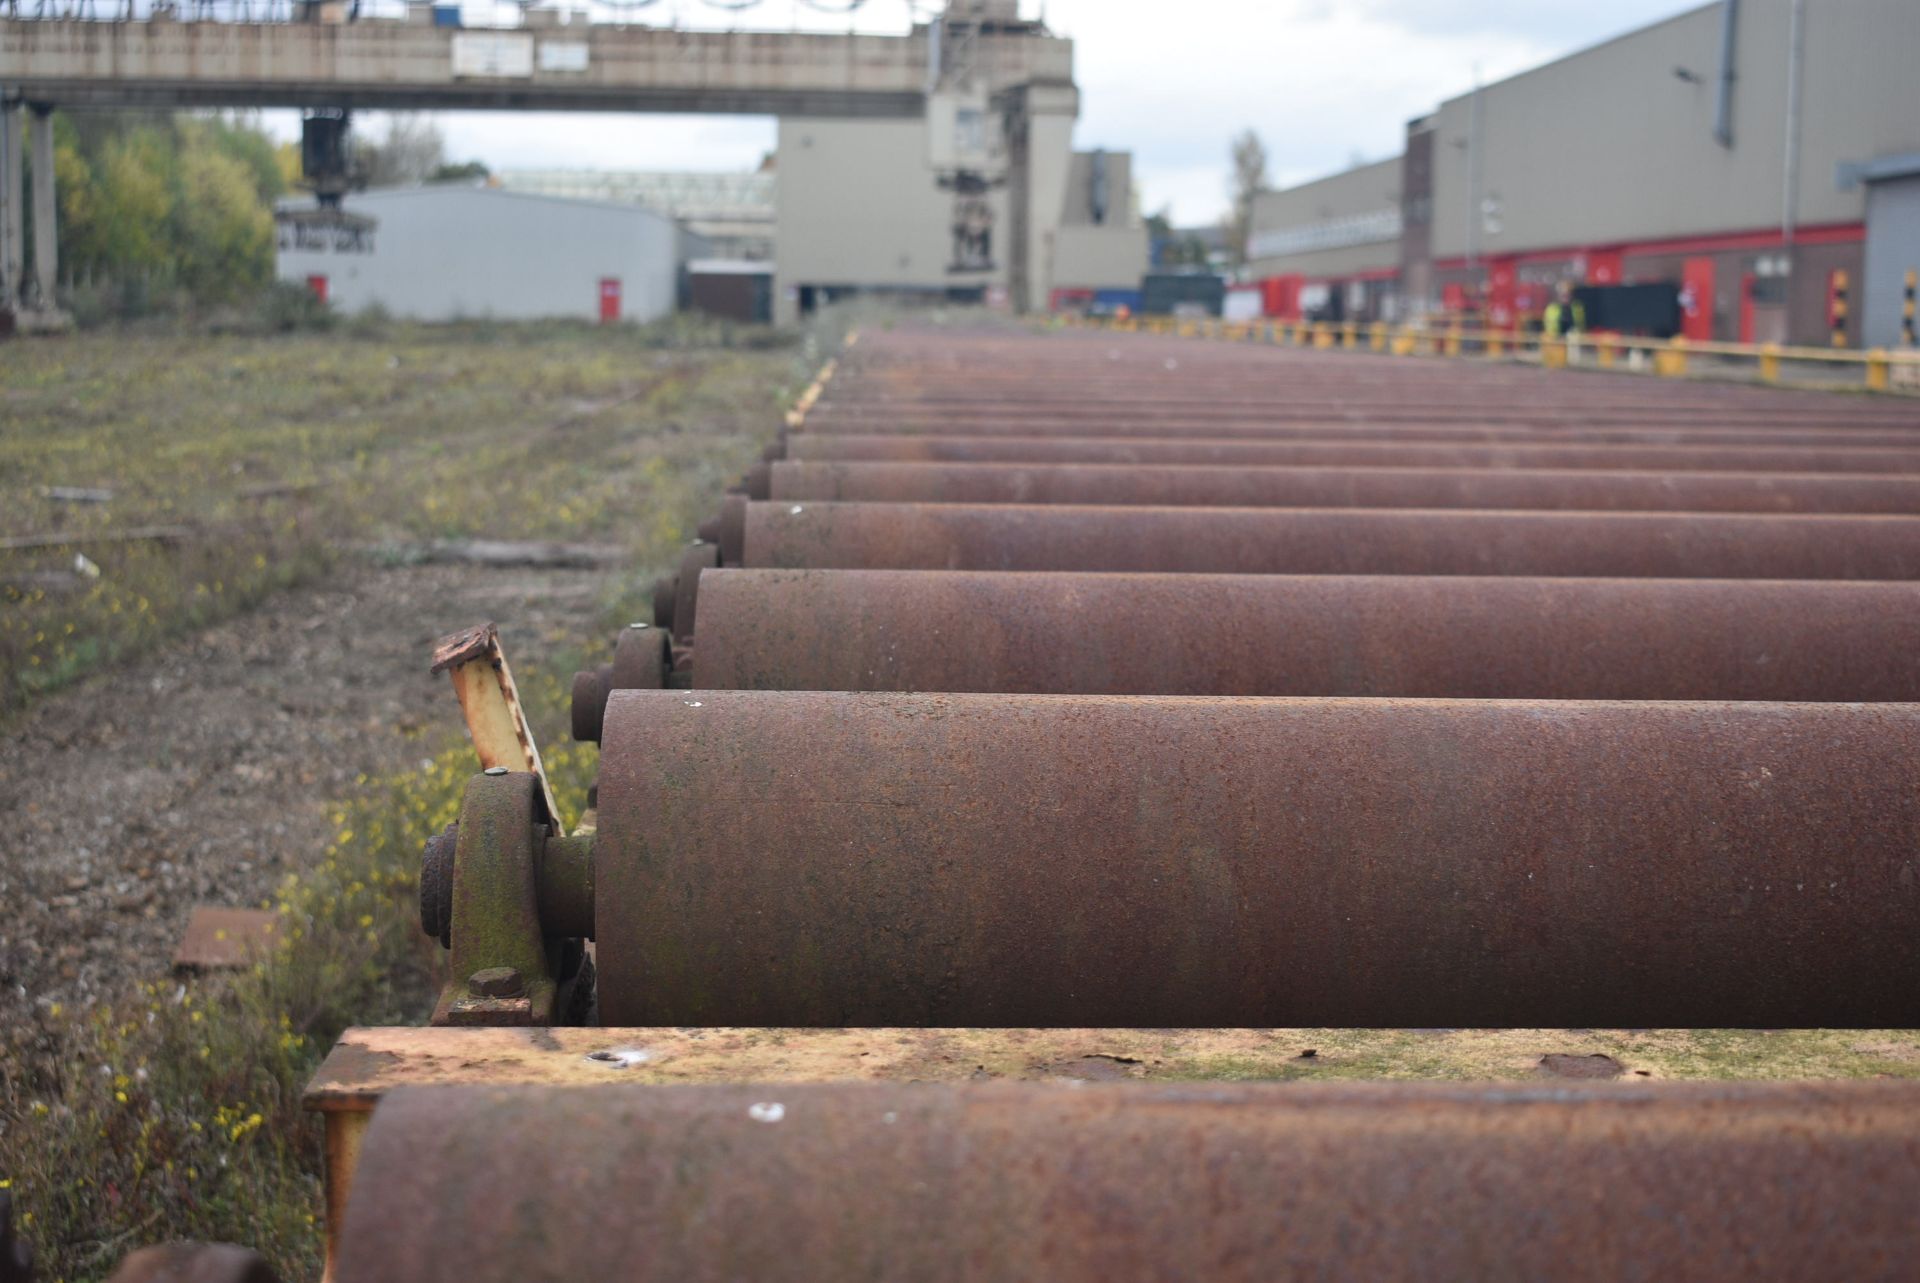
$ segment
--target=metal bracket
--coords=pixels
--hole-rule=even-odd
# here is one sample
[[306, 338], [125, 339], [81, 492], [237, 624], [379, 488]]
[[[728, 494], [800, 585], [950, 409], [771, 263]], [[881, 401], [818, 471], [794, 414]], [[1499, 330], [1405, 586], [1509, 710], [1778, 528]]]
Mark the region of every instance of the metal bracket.
[[537, 869], [538, 845], [552, 821], [544, 806], [536, 776], [494, 768], [470, 780], [462, 803], [451, 875], [449, 981], [432, 1015], [434, 1025], [551, 1025], [556, 1007], [556, 983], [540, 918]]

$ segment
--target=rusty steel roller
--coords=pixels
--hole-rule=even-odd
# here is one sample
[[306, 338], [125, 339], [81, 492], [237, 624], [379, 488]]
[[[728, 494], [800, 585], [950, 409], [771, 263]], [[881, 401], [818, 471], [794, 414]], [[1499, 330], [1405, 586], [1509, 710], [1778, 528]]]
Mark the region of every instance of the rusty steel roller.
[[846, 1026], [1912, 1026], [1920, 1021], [1920, 705], [1334, 700], [690, 691], [616, 693], [607, 706], [591, 884], [602, 1021], [614, 1025]]
[[1270, 441], [1196, 438], [1176, 439], [846, 435], [798, 433], [769, 449], [769, 461], [844, 462], [1159, 464], [1233, 466], [1293, 466], [1473, 468], [1603, 468], [1636, 470], [1885, 473], [1920, 473], [1920, 448], [1896, 449], [1825, 446], [1703, 446], [1644, 444], [1487, 443], [1321, 439]]
[[1686, 473], [1597, 470], [1260, 467], [1125, 465], [1073, 465], [778, 462], [770, 465], [770, 500], [1220, 507], [1367, 508], [1885, 514], [1920, 515], [1920, 477], [1868, 474]]
[[717, 544], [697, 540], [683, 550], [677, 574], [673, 577], [674, 601], [669, 617], [673, 638], [682, 639], [691, 637], [695, 624], [698, 588], [702, 571], [720, 566], [721, 554]]
[[1920, 1088], [1895, 1082], [1842, 1084], [1436, 1085], [864, 1084], [401, 1089], [379, 1106], [364, 1141], [335, 1275], [343, 1283], [471, 1283], [477, 1279], [764, 1280], [1052, 1280], [1065, 1283], [1342, 1278], [1373, 1280], [1900, 1279], [1920, 1274]]
[[1236, 422], [1184, 418], [1178, 409], [1133, 418], [1110, 414], [1063, 422], [1017, 409], [1007, 413], [977, 418], [944, 415], [912, 422], [893, 419], [831, 423], [817, 415], [809, 417], [804, 431], [789, 436], [854, 435], [1092, 438], [1180, 438], [1267, 441], [1344, 439], [1392, 441], [1687, 444], [1705, 446], [1833, 446], [1909, 449], [1920, 447], [1920, 434], [1909, 425], [1903, 427], [1829, 426], [1810, 428], [1804, 418], [1769, 426], [1731, 421], [1723, 427], [1682, 419], [1663, 421], [1642, 414], [1634, 422], [1608, 424], [1585, 417], [1558, 423], [1491, 423], [1483, 412], [1468, 413], [1453, 421], [1400, 421], [1344, 418], [1278, 423], [1263, 415]]
[[1920, 584], [1795, 581], [1641, 580], [1407, 576], [1249, 576], [968, 572], [723, 570], [704, 573], [693, 685], [717, 689], [940, 691], [1085, 694], [1418, 696], [1468, 698], [1920, 701]]
[[1920, 518], [1904, 516], [1605, 513], [1398, 509], [1243, 509], [1159, 507], [768, 502], [748, 505], [742, 564], [750, 568], [1040, 570], [1217, 573], [1518, 575], [1600, 577], [1908, 580], [1920, 577]]

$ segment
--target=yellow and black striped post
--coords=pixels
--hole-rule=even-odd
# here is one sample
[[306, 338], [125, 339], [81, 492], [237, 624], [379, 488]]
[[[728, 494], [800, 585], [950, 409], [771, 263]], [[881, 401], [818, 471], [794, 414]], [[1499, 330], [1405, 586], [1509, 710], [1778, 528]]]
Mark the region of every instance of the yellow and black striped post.
[[1916, 288], [1920, 283], [1920, 272], [1910, 268], [1905, 274], [1902, 313], [1902, 343], [1909, 348], [1920, 346], [1920, 340], [1916, 340]]
[[1848, 273], [1843, 270], [1835, 270], [1832, 277], [1830, 316], [1832, 330], [1831, 345], [1835, 348], [1843, 348], [1847, 346], [1848, 291], [1849, 281]]

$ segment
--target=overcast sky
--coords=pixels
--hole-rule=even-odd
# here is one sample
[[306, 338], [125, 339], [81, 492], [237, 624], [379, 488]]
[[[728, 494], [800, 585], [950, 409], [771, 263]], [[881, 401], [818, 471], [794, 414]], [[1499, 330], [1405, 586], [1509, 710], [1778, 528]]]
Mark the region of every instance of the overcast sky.
[[[1133, 151], [1145, 211], [1171, 206], [1179, 223], [1208, 222], [1225, 208], [1228, 140], [1242, 128], [1254, 127], [1266, 142], [1274, 184], [1282, 186], [1397, 153], [1406, 120], [1471, 87], [1476, 63], [1485, 79], [1494, 80], [1702, 4], [1700, 0], [1200, 0], [1021, 0], [1025, 16], [1043, 15], [1057, 32], [1073, 37], [1082, 104], [1075, 145]], [[494, 169], [540, 167], [739, 170], [753, 167], [774, 144], [774, 124], [768, 118], [452, 112], [438, 116], [453, 160], [479, 159]], [[765, 0], [756, 8], [732, 16], [704, 0], [658, 0], [640, 16], [695, 27], [848, 29], [850, 18], [819, 15], [797, 0]], [[909, 0], [867, 0], [850, 22], [862, 31], [901, 32], [908, 24]], [[268, 119], [276, 134], [296, 136], [296, 115], [276, 111]], [[376, 118], [360, 118], [376, 137], [382, 129]], [[920, 14], [933, 10], [932, 0], [917, 0]]]

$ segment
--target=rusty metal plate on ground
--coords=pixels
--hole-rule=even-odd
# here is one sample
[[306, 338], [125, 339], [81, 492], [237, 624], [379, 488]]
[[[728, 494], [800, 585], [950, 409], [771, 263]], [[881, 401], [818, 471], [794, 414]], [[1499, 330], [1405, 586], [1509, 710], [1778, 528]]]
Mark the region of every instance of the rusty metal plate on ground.
[[238, 968], [256, 960], [259, 954], [275, 942], [279, 915], [267, 910], [201, 905], [192, 909], [186, 930], [173, 956], [172, 966], [185, 970], [212, 970]]

